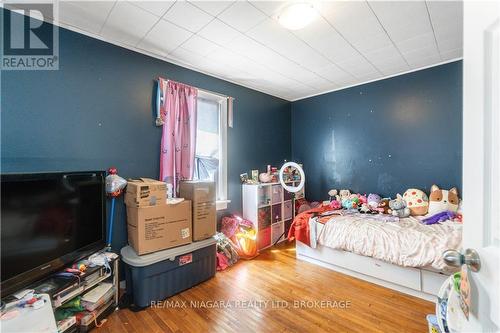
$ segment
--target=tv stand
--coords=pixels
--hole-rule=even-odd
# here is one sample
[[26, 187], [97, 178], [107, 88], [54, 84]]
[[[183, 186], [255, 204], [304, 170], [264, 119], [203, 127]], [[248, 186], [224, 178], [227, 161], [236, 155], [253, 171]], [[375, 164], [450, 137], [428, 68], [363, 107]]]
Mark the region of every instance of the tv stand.
[[[52, 332], [54, 327], [47, 323], [56, 323], [56, 329], [54, 333], [88, 332], [93, 328], [104, 318], [117, 309], [119, 298], [119, 257], [116, 253], [105, 252], [109, 260], [109, 270], [102, 266], [89, 267], [79, 278], [64, 274], [64, 269], [55, 273], [47, 278], [31, 285], [25, 289], [35, 290], [35, 294], [40, 295], [48, 304], [44, 304], [44, 320], [40, 320], [40, 315], [35, 316], [34, 313], [41, 311], [30, 308], [20, 308], [11, 300], [15, 299], [11, 296], [5, 301], [8, 305], [2, 310], [3, 314], [12, 311], [17, 311], [16, 317], [7, 321], [2, 320], [1, 326], [4, 330], [7, 325], [11, 332], [26, 331], [26, 326], [32, 331], [43, 331]], [[74, 319], [56, 322], [56, 311], [76, 297], [84, 294], [94, 289], [102, 283], [108, 283], [113, 286], [105, 293], [107, 300], [96, 306], [95, 310], [75, 313]], [[76, 321], [77, 316], [80, 322], [79, 326]]]

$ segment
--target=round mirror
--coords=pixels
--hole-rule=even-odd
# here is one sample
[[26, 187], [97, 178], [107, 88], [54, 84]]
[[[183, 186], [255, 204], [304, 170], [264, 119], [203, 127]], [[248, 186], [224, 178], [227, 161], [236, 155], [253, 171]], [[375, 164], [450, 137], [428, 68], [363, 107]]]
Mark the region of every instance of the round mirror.
[[[301, 166], [293, 161], [284, 163], [279, 172], [279, 180], [284, 189], [290, 192], [295, 193], [300, 191], [304, 187], [305, 181], [305, 174]], [[296, 186], [291, 186], [290, 183], [295, 184], [298, 182], [299, 184]]]

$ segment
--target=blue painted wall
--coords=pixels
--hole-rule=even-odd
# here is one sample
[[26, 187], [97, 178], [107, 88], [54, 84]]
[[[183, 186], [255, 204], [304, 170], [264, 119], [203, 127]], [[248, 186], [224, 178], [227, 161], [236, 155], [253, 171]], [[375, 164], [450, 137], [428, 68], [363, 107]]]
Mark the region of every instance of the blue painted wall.
[[[106, 169], [111, 166], [116, 166], [123, 177], [159, 177], [159, 149], [161, 129], [155, 126], [152, 105], [154, 78], [161, 76], [235, 97], [234, 110], [234, 128], [228, 130], [228, 167], [229, 197], [232, 201], [227, 212], [241, 212], [241, 188], [238, 174], [257, 168], [264, 169], [267, 164], [278, 164], [291, 156], [290, 103], [286, 101], [240, 86], [60, 28], [60, 69], [56, 71], [6, 71], [1, 73], [1, 172], [32, 172]], [[126, 222], [123, 204], [118, 206], [113, 245], [117, 249], [126, 243]]]
[[324, 200], [330, 188], [348, 188], [356, 192], [368, 193], [373, 192], [388, 196], [403, 192], [411, 186], [429, 191], [431, 184], [436, 183], [445, 188], [456, 186], [461, 189], [462, 166], [462, 62], [458, 61], [424, 70], [317, 96], [292, 103], [292, 159], [303, 162], [307, 178], [306, 197], [312, 200]]

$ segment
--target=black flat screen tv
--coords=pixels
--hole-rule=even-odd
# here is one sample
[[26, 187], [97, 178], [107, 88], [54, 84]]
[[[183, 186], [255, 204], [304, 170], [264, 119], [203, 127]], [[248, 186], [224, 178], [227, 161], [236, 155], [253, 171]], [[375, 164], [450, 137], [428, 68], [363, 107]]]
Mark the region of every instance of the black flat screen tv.
[[86, 171], [84, 172], [64, 172], [25, 174], [1, 174], [1, 221], [0, 225], [1, 243], [1, 281], [0, 290], [3, 297], [20, 290], [30, 284], [47, 276], [73, 261], [81, 259], [105, 247], [105, 222], [106, 218], [105, 193], [105, 171]]

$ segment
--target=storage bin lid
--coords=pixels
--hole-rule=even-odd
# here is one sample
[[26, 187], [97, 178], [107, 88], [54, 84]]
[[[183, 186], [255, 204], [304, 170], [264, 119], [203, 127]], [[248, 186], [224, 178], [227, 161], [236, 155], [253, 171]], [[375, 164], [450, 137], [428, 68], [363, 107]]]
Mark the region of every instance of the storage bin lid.
[[200, 241], [193, 242], [189, 244], [161, 251], [156, 252], [149, 254], [139, 256], [131, 246], [126, 246], [121, 249], [121, 256], [123, 261], [127, 264], [136, 267], [142, 267], [154, 264], [165, 260], [169, 260], [173, 261], [178, 256], [183, 255], [208, 246], [216, 244], [216, 240], [212, 237], [207, 239]]

